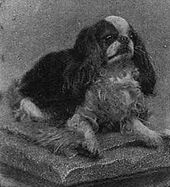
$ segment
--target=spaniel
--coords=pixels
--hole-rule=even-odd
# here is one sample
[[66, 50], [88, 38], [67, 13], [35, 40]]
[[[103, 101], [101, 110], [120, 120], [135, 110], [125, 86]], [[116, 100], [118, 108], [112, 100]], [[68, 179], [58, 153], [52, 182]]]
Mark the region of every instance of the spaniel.
[[[154, 89], [156, 81], [156, 77], [154, 69], [142, 40], [134, 29], [125, 19], [115, 16], [109, 16], [104, 19], [91, 26], [82, 29], [78, 35], [74, 45], [72, 48], [56, 52], [52, 52], [40, 58], [31, 69], [24, 74], [22, 78], [16, 81], [12, 91], [14, 95], [11, 106], [15, 119], [21, 121], [27, 118], [34, 120], [44, 120], [55, 126], [52, 131], [47, 131], [40, 136], [37, 141], [44, 146], [54, 146], [56, 151], [65, 144], [70, 145], [77, 145], [88, 151], [90, 154], [95, 156], [100, 154], [100, 147], [96, 138], [96, 133], [101, 132], [104, 130], [112, 131], [119, 129], [123, 135], [130, 134], [135, 135], [139, 141], [143, 141], [146, 145], [156, 147], [161, 145], [163, 133], [162, 134], [152, 130], [147, 127], [148, 123], [149, 113], [147, 106], [146, 99], [149, 96], [154, 95]], [[83, 136], [82, 140], [74, 144], [75, 134]]]

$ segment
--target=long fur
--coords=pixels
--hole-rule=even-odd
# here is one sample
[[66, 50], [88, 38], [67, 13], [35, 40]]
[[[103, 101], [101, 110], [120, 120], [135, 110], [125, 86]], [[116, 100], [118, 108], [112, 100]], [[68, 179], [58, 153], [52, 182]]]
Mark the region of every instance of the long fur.
[[[98, 79], [100, 75], [101, 68], [105, 67], [107, 63], [107, 58], [104, 51], [102, 51], [100, 44], [100, 30], [106, 28], [106, 21], [100, 21], [92, 26], [83, 29], [78, 35], [73, 48], [64, 50], [59, 52], [52, 52], [40, 58], [33, 68], [26, 72], [22, 78], [17, 84], [17, 95], [21, 98], [29, 98], [34, 104], [40, 108], [40, 110], [52, 119], [54, 126], [58, 127], [60, 126], [64, 127], [68, 120], [73, 117], [78, 107], [84, 103], [87, 92]], [[153, 95], [156, 81], [156, 75], [152, 64], [150, 61], [149, 56], [141, 39], [131, 25], [131, 38], [134, 44], [134, 55], [131, 60], [139, 72], [139, 76], [136, 78], [140, 86], [141, 92], [144, 96]], [[51, 140], [47, 132], [46, 139], [47, 142], [56, 142]], [[66, 137], [63, 135], [60, 142], [63, 142]], [[19, 98], [15, 104], [18, 106], [20, 102]], [[43, 142], [46, 140], [40, 138], [38, 142]], [[55, 136], [58, 137], [56, 127], [56, 132]], [[52, 137], [54, 141], [56, 137]]]
[[139, 70], [140, 73], [139, 76], [138, 80], [141, 86], [141, 89], [144, 94], [148, 96], [150, 95], [154, 95], [154, 90], [156, 82], [156, 75], [153, 66], [153, 64], [151, 63], [149, 55], [141, 38], [138, 34], [133, 28], [134, 27], [130, 26], [131, 28], [132, 39], [134, 42], [135, 49], [133, 58], [132, 59], [135, 65]]
[[[95, 30], [96, 31], [95, 25], [90, 27], [83, 29], [79, 34], [73, 48], [59, 52], [53, 52], [41, 58], [40, 59], [31, 70], [26, 73], [21, 81], [19, 92], [25, 97], [29, 97], [33, 99], [33, 102], [41, 108], [46, 109], [50, 111], [57, 111], [58, 115], [67, 120], [74, 112], [76, 106], [83, 102], [86, 91], [98, 75], [98, 72], [102, 64], [106, 64], [106, 58], [100, 48], [97, 42]], [[134, 30], [132, 30], [133, 36], [133, 40], [135, 44], [135, 52], [133, 60], [140, 73], [139, 80], [142, 90], [145, 95], [153, 94], [154, 87], [156, 82], [155, 73], [152, 65], [149, 60], [148, 54], [141, 40]], [[63, 115], [65, 112], [65, 118]]]

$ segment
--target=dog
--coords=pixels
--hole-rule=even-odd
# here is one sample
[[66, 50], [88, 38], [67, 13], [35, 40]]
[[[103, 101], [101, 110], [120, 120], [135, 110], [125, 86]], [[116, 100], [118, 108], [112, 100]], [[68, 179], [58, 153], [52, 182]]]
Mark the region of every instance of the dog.
[[165, 135], [152, 130], [147, 127], [149, 116], [149, 112], [147, 107], [146, 98], [150, 96], [154, 96], [154, 90], [156, 82], [156, 74], [148, 53], [142, 40], [134, 29], [124, 18], [116, 16], [109, 16], [104, 19], [99, 21], [93, 25], [82, 29], [78, 35], [72, 48], [56, 52], [52, 52], [40, 58], [31, 69], [13, 84], [12, 92], [13, 98], [10, 105], [15, 119], [22, 122], [25, 118], [38, 121], [45, 120], [49, 121], [55, 126], [52, 131], [48, 131], [39, 136], [37, 141], [44, 146], [54, 146], [57, 150], [66, 142], [73, 145], [72, 138], [68, 138], [70, 134], [59, 136], [58, 133], [63, 129], [61, 134], [65, 134], [65, 128], [69, 131], [78, 133], [83, 136], [83, 140], [76, 143], [91, 154], [95, 156], [100, 154], [100, 148], [95, 134], [105, 129], [112, 131], [118, 128], [123, 135], [132, 134], [149, 146], [154, 147], [161, 145], [163, 136]]

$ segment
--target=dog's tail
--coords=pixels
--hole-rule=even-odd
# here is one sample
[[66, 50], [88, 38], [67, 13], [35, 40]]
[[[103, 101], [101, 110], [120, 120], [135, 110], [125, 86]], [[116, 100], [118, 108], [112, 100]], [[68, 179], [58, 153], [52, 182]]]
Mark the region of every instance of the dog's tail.
[[19, 79], [13, 79], [8, 89], [5, 94], [5, 96], [8, 102], [9, 106], [12, 109], [16, 107], [17, 104], [18, 106], [22, 98], [21, 94], [19, 92], [19, 81], [20, 83]]
[[17, 79], [13, 79], [11, 82], [11, 83], [7, 90], [4, 91], [0, 90], [0, 104], [3, 103], [4, 103], [3, 101], [5, 100], [5, 103], [12, 109], [14, 108], [17, 103], [19, 103], [19, 102], [22, 98], [21, 99], [21, 94], [19, 92], [19, 80]]

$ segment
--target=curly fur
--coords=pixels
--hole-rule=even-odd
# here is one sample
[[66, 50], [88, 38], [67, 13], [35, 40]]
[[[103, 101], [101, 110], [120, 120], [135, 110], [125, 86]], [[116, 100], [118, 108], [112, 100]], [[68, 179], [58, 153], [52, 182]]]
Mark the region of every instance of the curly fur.
[[[40, 58], [33, 68], [26, 72], [17, 84], [17, 94], [22, 99], [27, 98], [41, 110], [44, 115], [44, 119], [51, 120], [53, 125], [58, 127], [62, 125], [63, 134], [67, 128], [81, 134], [85, 137], [85, 142], [82, 142], [83, 147], [88, 149], [92, 154], [96, 154], [98, 151], [98, 144], [95, 135], [99, 128], [104, 126], [104, 124], [109, 128], [114, 126], [117, 122], [122, 123], [132, 122], [136, 131], [139, 135], [139, 131], [138, 125], [141, 127], [138, 122], [147, 121], [148, 116], [148, 112], [144, 101], [146, 96], [153, 95], [156, 81], [156, 75], [143, 42], [134, 29], [130, 26], [129, 34], [134, 46], [134, 55], [129, 59], [123, 60], [115, 63], [121, 62], [123, 64], [121, 68], [111, 70], [107, 67], [108, 58], [106, 55], [106, 50], [103, 46], [101, 37], [105, 30], [112, 29], [113, 25], [104, 20], [102, 20], [93, 25], [83, 29], [78, 35], [73, 48], [57, 52], [52, 52]], [[47, 132], [43, 139], [39, 138], [38, 142], [47, 146], [49, 141], [55, 148], [55, 136], [57, 137], [57, 133], [58, 129], [56, 127], [56, 132], [54, 137]], [[121, 72], [127, 69], [130, 76], [128, 80], [126, 77], [122, 78], [123, 82], [118, 81], [119, 75], [117, 74], [117, 70]], [[155, 145], [159, 144], [159, 136], [154, 134], [153, 143]], [[66, 136], [62, 136], [60, 142], [70, 142], [65, 140]], [[132, 74], [136, 68], [139, 74], [136, 76]], [[143, 133], [147, 136], [150, 132], [147, 128]], [[101, 76], [101, 72], [104, 69], [107, 76]], [[20, 99], [14, 105], [20, 105]], [[110, 77], [115, 80], [112, 82], [110, 81]], [[130, 63], [130, 69], [127, 68]]]

